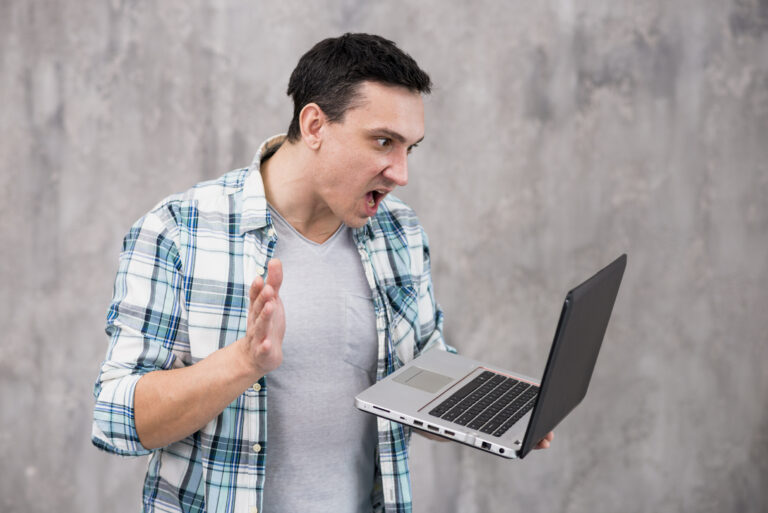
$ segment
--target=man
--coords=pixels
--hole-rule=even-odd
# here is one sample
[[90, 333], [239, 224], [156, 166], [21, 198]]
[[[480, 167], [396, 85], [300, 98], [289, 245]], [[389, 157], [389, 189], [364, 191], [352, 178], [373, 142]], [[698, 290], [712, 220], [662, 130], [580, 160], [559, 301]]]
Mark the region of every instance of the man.
[[442, 338], [443, 315], [433, 296], [427, 238], [412, 210], [388, 193], [408, 180], [407, 156], [424, 136], [422, 94], [430, 93], [430, 79], [408, 55], [383, 38], [363, 33], [323, 40], [301, 58], [288, 83], [295, 107], [287, 136], [276, 136], [263, 143], [250, 166], [166, 199], [135, 224], [126, 237], [107, 321], [110, 346], [95, 387], [93, 443], [102, 449], [125, 455], [151, 454], [144, 489], [145, 511], [272, 512], [309, 511], [411, 511], [411, 495], [408, 462], [409, 428], [356, 411], [353, 396], [430, 347], [452, 350]]

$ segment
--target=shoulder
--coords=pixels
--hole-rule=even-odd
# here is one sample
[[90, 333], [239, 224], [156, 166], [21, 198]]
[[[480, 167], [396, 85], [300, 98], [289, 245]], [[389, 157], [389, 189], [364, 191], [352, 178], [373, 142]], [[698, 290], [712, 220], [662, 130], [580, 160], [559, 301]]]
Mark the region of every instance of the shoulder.
[[149, 220], [153, 219], [161, 222], [169, 228], [189, 227], [199, 222], [200, 218], [227, 216], [232, 212], [233, 200], [238, 200], [250, 168], [241, 168], [229, 172], [215, 179], [199, 182], [185, 191], [168, 196], [156, 204], [139, 222], [145, 223]]
[[219, 205], [222, 200], [226, 200], [242, 190], [249, 168], [244, 168], [231, 171], [216, 179], [204, 181], [196, 184], [185, 191], [168, 196], [155, 205], [151, 212], [155, 212], [161, 210], [187, 208], [192, 207], [209, 210]]

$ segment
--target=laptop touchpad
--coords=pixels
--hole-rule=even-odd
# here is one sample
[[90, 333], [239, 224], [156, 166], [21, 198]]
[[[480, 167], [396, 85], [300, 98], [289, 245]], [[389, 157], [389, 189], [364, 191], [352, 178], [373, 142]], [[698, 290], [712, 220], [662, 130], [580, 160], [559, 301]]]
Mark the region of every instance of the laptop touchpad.
[[455, 379], [414, 366], [392, 379], [395, 381], [430, 393], [435, 393]]

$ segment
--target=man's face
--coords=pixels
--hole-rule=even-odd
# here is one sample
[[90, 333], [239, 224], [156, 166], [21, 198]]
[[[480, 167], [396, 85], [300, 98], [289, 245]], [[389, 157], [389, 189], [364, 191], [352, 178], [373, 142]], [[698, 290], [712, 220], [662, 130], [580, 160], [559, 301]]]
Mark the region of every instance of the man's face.
[[424, 137], [424, 113], [422, 95], [399, 86], [389, 86], [371, 82], [364, 82], [359, 89], [360, 96], [346, 112], [342, 122], [325, 124], [315, 181], [314, 189], [322, 202], [346, 225], [355, 228], [363, 226], [376, 212], [383, 197], [397, 186], [405, 186], [408, 180], [407, 157], [412, 148]]

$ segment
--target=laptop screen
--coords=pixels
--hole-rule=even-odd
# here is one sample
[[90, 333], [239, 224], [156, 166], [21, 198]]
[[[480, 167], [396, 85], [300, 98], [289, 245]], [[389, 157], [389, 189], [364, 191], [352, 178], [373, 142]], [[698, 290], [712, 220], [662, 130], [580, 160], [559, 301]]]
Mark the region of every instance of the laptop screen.
[[536, 403], [518, 456], [522, 459], [548, 433], [554, 429], [581, 401], [586, 393], [626, 266], [627, 255], [623, 254], [613, 262], [568, 293], [563, 308], [545, 369]]

